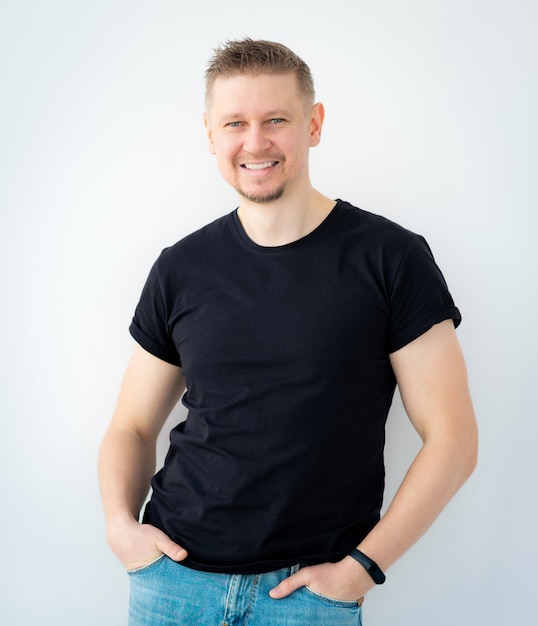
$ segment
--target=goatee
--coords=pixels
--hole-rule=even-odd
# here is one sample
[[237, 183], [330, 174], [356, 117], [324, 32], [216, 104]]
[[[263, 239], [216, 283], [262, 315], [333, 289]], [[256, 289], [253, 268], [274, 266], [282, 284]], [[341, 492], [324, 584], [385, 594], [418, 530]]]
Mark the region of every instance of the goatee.
[[250, 194], [237, 186], [236, 189], [239, 195], [252, 202], [262, 204], [271, 202], [281, 198], [284, 192], [284, 185], [270, 193], [263, 195], [258, 195]]

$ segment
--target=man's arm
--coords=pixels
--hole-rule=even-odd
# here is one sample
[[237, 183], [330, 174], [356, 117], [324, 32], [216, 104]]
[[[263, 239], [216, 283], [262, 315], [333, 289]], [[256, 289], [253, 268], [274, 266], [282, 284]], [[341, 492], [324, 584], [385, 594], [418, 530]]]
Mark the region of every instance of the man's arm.
[[[477, 457], [477, 428], [468, 386], [466, 368], [452, 321], [447, 320], [435, 326], [414, 341], [390, 356], [406, 412], [422, 440], [423, 444], [385, 515], [358, 547], [385, 571], [424, 534], [474, 469]], [[348, 555], [338, 563], [327, 563], [301, 569], [272, 590], [271, 595], [276, 598], [284, 597], [299, 587], [306, 585], [318, 592], [337, 599], [350, 600], [363, 596], [374, 584], [364, 568]]]
[[137, 345], [125, 373], [113, 418], [103, 440], [99, 457], [99, 480], [106, 521], [108, 543], [127, 569], [135, 569], [151, 562], [164, 552], [176, 561], [185, 558], [186, 552], [155, 527], [138, 524], [139, 511], [149, 490], [151, 478], [155, 470], [157, 437], [171, 411], [179, 399], [185, 387], [181, 369], [155, 357]]

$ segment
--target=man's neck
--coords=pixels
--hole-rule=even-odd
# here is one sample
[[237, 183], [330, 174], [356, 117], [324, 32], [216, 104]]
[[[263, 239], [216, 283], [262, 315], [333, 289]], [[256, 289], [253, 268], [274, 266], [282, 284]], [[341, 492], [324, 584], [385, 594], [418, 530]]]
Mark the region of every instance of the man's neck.
[[312, 189], [310, 194], [301, 200], [282, 198], [268, 203], [259, 203], [243, 200], [238, 210], [238, 216], [245, 232], [252, 241], [261, 246], [272, 247], [289, 244], [302, 238], [314, 230], [324, 221], [335, 205], [335, 201]]

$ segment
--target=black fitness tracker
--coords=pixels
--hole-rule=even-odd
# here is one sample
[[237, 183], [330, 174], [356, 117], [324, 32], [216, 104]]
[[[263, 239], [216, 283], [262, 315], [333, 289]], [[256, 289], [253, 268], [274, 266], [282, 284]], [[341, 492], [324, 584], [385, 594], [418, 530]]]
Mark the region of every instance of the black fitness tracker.
[[382, 584], [386, 581], [386, 576], [376, 563], [362, 552], [355, 548], [348, 554], [363, 566], [376, 584]]

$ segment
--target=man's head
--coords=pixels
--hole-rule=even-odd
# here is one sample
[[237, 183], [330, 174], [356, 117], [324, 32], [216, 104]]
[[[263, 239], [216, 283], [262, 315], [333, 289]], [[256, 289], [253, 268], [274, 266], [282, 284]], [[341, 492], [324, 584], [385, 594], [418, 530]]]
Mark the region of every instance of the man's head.
[[288, 48], [278, 43], [246, 39], [238, 42], [230, 42], [213, 56], [206, 73], [206, 111], [204, 118], [211, 153], [216, 155], [219, 168], [224, 178], [247, 202], [264, 203], [278, 200], [287, 192], [297, 199], [309, 193], [311, 187], [308, 174], [308, 150], [319, 143], [324, 114], [322, 103], [314, 103], [314, 91], [310, 71], [307, 65]]
[[270, 41], [246, 38], [238, 41], [229, 41], [224, 45], [216, 49], [208, 64], [205, 75], [206, 83], [206, 106], [209, 107], [213, 86], [216, 79], [221, 78], [228, 78], [236, 75], [245, 74], [255, 75], [264, 74], [285, 74], [294, 73], [297, 80], [299, 91], [303, 97], [307, 106], [313, 105], [315, 96], [312, 76], [308, 65], [289, 48], [279, 43]]

